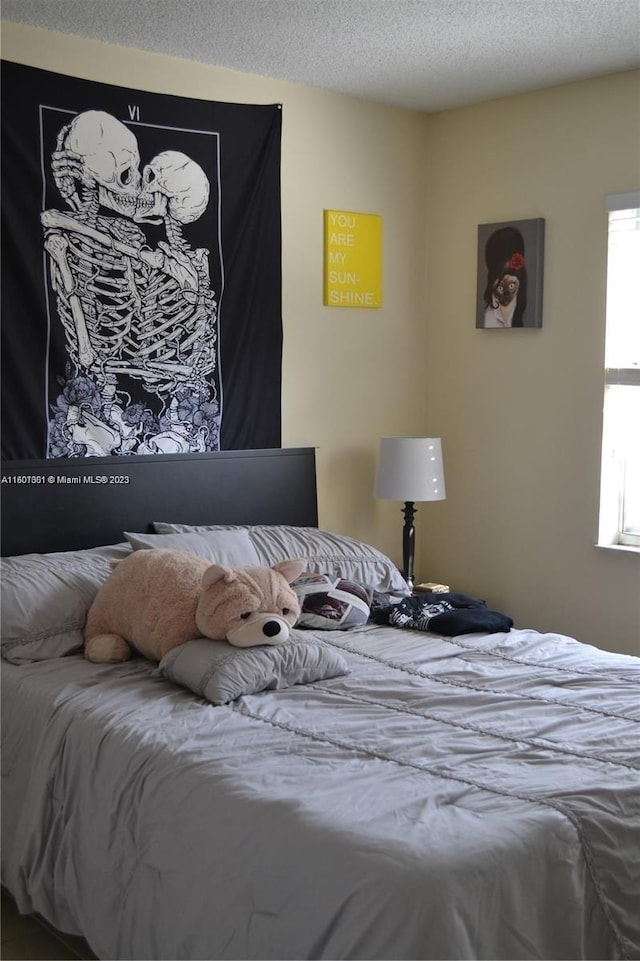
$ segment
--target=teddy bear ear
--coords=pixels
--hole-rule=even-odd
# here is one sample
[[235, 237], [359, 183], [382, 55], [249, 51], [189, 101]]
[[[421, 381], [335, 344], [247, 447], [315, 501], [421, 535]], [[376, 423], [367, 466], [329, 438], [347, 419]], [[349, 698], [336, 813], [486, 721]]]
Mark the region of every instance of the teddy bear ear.
[[306, 561], [301, 559], [289, 559], [273, 565], [273, 570], [281, 573], [290, 585], [305, 569], [306, 565]]
[[224, 578], [226, 583], [230, 583], [237, 578], [237, 573], [230, 568], [219, 564], [211, 564], [206, 570], [203, 575], [201, 583], [201, 589], [203, 590], [220, 580]]

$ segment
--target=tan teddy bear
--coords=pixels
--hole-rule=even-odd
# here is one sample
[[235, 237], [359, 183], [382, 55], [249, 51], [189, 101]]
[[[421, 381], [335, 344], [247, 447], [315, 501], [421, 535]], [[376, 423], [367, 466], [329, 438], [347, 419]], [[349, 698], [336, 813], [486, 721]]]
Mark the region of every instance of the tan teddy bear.
[[281, 643], [287, 638], [300, 613], [298, 598], [290, 585], [304, 569], [304, 560], [286, 560], [271, 567], [250, 567], [230, 568], [210, 562], [191, 553], [166, 549], [151, 549], [134, 552], [123, 560], [115, 562], [113, 571], [98, 592], [88, 613], [85, 629], [85, 657], [98, 664], [126, 661], [134, 650], [153, 660], [160, 661], [169, 650], [201, 636], [227, 641], [239, 647]]

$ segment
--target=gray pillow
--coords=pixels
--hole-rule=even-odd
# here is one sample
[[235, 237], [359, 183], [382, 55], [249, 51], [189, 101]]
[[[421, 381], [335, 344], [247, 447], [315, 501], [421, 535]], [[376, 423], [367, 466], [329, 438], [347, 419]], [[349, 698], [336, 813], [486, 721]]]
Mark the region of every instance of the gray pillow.
[[128, 543], [69, 552], [59, 552], [47, 554], [29, 554], [3, 558], [0, 567], [1, 591], [1, 654], [4, 659], [16, 664], [59, 657], [80, 651], [84, 643], [83, 630], [87, 613], [99, 589], [112, 571], [110, 560], [121, 559], [130, 555], [131, 549]]
[[162, 660], [154, 673], [168, 680], [185, 687], [216, 705], [226, 704], [241, 696], [313, 682], [348, 673], [348, 666], [343, 656], [320, 642], [301, 636], [295, 629], [288, 640], [278, 645], [266, 645], [247, 648], [236, 648], [225, 641], [198, 639], [172, 649]]
[[155, 531], [164, 533], [244, 530], [248, 532], [263, 565], [270, 566], [287, 558], [304, 558], [308, 572], [327, 574], [334, 577], [353, 581], [372, 591], [400, 596], [410, 595], [411, 591], [395, 564], [382, 552], [362, 541], [319, 528], [278, 525], [237, 526], [229, 525], [194, 526], [156, 522], [152, 526]]
[[153, 534], [124, 532], [124, 536], [131, 545], [134, 551], [146, 549], [165, 548], [187, 551], [216, 563], [231, 567], [244, 566], [260, 566], [261, 561], [247, 530], [232, 530]]

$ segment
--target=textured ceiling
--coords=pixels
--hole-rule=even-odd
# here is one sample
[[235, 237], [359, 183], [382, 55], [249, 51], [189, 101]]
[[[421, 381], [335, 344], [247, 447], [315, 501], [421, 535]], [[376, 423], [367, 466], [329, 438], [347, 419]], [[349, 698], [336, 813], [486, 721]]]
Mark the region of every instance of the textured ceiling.
[[640, 0], [383, 0], [2, 0], [2, 18], [257, 74], [319, 87], [385, 103], [432, 112], [543, 87], [629, 69], [640, 66]]

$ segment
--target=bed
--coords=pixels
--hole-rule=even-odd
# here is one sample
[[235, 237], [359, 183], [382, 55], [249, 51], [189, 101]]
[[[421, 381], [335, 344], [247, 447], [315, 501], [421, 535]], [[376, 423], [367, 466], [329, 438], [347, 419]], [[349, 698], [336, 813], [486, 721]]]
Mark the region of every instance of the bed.
[[[391, 561], [374, 547], [318, 528], [313, 449], [22, 464], [3, 471], [2, 882], [22, 912], [36, 912], [61, 931], [85, 937], [99, 959], [425, 959], [640, 958], [640, 660], [520, 627], [450, 636], [369, 620], [345, 630], [300, 627], [298, 634], [344, 664], [341, 673], [246, 694], [216, 705], [139, 657], [120, 665], [90, 664], [80, 649], [83, 618], [114, 557], [172, 542], [216, 558], [217, 543], [255, 549], [264, 564], [286, 552], [305, 557], [307, 569], [366, 585], [371, 602], [396, 607], [407, 588]], [[84, 481], [84, 477], [129, 477], [129, 481]]]

